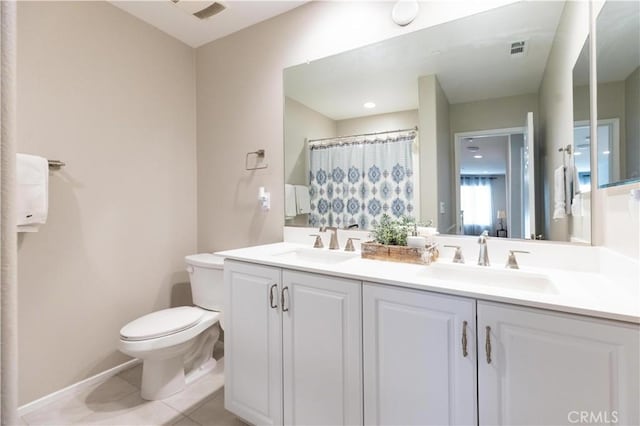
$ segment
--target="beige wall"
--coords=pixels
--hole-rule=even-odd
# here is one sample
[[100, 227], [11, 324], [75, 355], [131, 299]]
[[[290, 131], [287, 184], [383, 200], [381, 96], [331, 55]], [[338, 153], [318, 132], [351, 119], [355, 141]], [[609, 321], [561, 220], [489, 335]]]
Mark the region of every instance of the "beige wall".
[[626, 163], [624, 178], [636, 178], [640, 177], [640, 66], [625, 79], [625, 119], [626, 117], [624, 142], [625, 140], [625, 151]]
[[437, 226], [439, 231], [443, 233], [452, 233], [456, 230], [451, 228], [455, 215], [453, 201], [453, 197], [454, 183], [452, 162], [453, 156], [453, 145], [451, 144], [450, 121], [450, 105], [446, 96], [437, 78], [435, 79], [436, 98], [436, 115], [437, 159], [437, 168], [438, 172], [437, 185]]
[[[426, 3], [417, 19], [408, 27], [399, 27], [389, 19], [392, 3], [344, 1], [340, 2], [310, 2], [292, 11], [238, 32], [197, 49], [198, 179], [198, 246], [200, 250], [214, 250], [281, 241], [284, 221], [283, 194], [283, 101], [282, 72], [284, 68], [351, 49], [492, 8], [512, 1], [447, 2], [439, 1]], [[260, 148], [265, 148], [269, 169], [248, 173], [243, 167], [245, 153]], [[259, 186], [265, 186], [272, 196], [272, 209], [267, 213], [259, 212], [257, 196]]]
[[450, 114], [451, 136], [452, 140], [456, 133], [476, 131], [522, 127], [526, 125], [527, 112], [534, 112], [534, 123], [537, 122], [538, 110], [538, 103], [537, 94], [525, 94], [519, 95], [464, 103], [450, 104]]
[[305, 139], [312, 139], [334, 137], [337, 135], [336, 130], [337, 125], [335, 121], [304, 105], [290, 98], [286, 97], [284, 107], [284, 114], [285, 118], [284, 127], [284, 138], [286, 142], [284, 145], [284, 175], [285, 183], [303, 185], [308, 185], [308, 164]]
[[390, 113], [372, 115], [368, 116], [341, 120], [336, 121], [337, 135], [342, 136], [385, 131], [412, 128], [418, 125], [418, 110], [409, 110]]
[[[419, 77], [418, 83], [420, 142], [420, 172], [421, 176], [420, 197], [421, 215], [424, 221], [432, 220], [440, 232], [445, 232], [452, 222], [451, 165], [450, 122], [449, 103], [435, 74]], [[440, 214], [439, 204], [444, 202], [445, 214]]]
[[[314, 110], [288, 97], [285, 97], [284, 110], [284, 175], [285, 183], [303, 185], [308, 185], [308, 160], [306, 139], [312, 139], [336, 136], [336, 122]], [[285, 226], [309, 226], [308, 214], [302, 214], [285, 220]]]
[[50, 173], [49, 219], [39, 232], [19, 235], [19, 396], [21, 405], [105, 370], [128, 359], [117, 351], [118, 330], [131, 319], [175, 303], [190, 303], [189, 298], [178, 298], [189, 278], [184, 271], [183, 257], [196, 251], [195, 94], [194, 50], [105, 2], [19, 2], [18, 7], [18, 151], [66, 161], [67, 167]]
[[555, 220], [551, 219], [553, 194], [551, 190], [554, 170], [562, 164], [562, 155], [558, 155], [558, 149], [573, 141], [573, 68], [582, 49], [589, 31], [589, 2], [566, 2], [548, 60], [539, 93], [540, 118], [538, 123], [540, 147], [545, 155], [540, 158], [540, 164], [544, 164], [543, 175], [543, 199], [536, 197], [536, 204], [543, 205], [544, 222], [537, 221], [539, 226], [543, 225], [543, 233], [546, 239], [561, 241], [568, 241], [570, 237], [570, 219]]

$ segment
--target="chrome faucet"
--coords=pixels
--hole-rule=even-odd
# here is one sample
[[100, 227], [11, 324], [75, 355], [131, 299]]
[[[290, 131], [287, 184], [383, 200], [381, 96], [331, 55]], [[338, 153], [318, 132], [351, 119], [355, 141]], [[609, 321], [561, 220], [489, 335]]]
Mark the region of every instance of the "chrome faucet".
[[429, 265], [433, 262], [434, 262], [438, 259], [439, 255], [438, 243], [434, 243], [425, 246], [425, 249], [422, 256], [422, 259], [425, 264]]
[[478, 261], [478, 265], [483, 266], [490, 266], [489, 258], [488, 254], [487, 243], [488, 231], [485, 230], [479, 237], [478, 242], [480, 246]]
[[331, 227], [324, 226], [320, 227], [319, 232], [332, 231], [331, 236], [329, 247], [330, 250], [339, 250], [340, 248], [337, 235], [338, 231], [338, 227]]

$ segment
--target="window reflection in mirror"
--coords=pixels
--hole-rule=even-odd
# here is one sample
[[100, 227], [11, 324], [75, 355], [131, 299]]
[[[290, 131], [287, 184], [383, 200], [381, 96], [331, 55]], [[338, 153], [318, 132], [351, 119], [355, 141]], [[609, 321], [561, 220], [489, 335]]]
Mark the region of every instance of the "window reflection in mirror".
[[602, 8], [596, 20], [596, 39], [598, 92], [597, 101], [598, 122], [597, 141], [598, 187], [604, 187], [640, 181], [640, 1], [607, 1]]

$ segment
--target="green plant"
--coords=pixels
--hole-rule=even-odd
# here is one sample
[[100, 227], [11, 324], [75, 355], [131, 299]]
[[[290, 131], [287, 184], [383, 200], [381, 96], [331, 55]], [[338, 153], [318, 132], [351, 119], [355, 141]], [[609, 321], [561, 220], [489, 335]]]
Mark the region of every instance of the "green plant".
[[389, 215], [384, 214], [378, 224], [374, 226], [371, 235], [378, 244], [388, 245], [407, 246], [407, 235], [413, 228], [415, 223], [413, 218], [403, 217], [397, 220], [392, 219]]

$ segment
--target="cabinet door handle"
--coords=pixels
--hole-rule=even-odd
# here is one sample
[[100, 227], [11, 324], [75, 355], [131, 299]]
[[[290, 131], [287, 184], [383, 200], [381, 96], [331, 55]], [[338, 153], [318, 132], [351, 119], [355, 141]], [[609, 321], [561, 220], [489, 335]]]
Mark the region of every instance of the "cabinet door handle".
[[285, 292], [289, 293], [288, 292], [288, 287], [284, 287], [282, 290], [281, 295], [281, 301], [282, 311], [284, 312], [288, 312], [290, 308], [286, 307], [285, 306]]
[[463, 321], [462, 343], [463, 358], [468, 356], [467, 343], [467, 321]]
[[490, 336], [491, 328], [490, 326], [486, 326], [486, 340], [485, 344], [486, 358], [487, 363], [489, 364], [492, 362], [491, 355], [491, 349], [492, 351]]
[[[274, 309], [276, 309], [278, 308], [277, 301], [276, 302], [275, 306], [274, 303], [274, 294], [273, 290], [276, 289], [277, 291], [277, 283], [272, 285], [271, 286], [269, 292], [270, 303], [270, 307]], [[276, 299], [277, 300], [277, 296]]]

